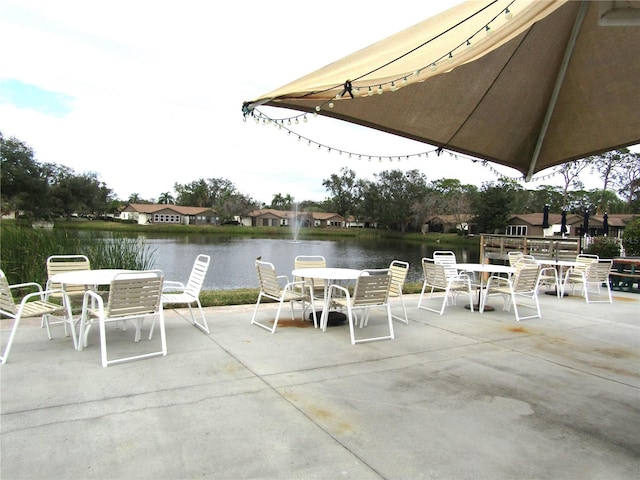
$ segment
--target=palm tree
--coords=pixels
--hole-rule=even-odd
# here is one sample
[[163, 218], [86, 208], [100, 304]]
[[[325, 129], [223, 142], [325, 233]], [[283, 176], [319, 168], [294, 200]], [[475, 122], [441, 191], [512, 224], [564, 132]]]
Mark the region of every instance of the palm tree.
[[161, 193], [158, 199], [158, 203], [161, 204], [174, 204], [175, 200], [173, 196], [172, 196], [170, 192], [165, 192]]

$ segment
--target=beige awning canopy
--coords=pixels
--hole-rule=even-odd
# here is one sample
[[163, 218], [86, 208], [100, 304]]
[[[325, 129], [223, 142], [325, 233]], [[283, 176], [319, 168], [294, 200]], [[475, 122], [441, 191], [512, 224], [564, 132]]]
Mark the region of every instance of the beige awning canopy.
[[536, 172], [576, 159], [610, 150], [640, 143], [640, 2], [607, 2], [499, 0], [495, 1], [468, 1], [335, 62], [243, 105], [244, 114], [253, 114], [261, 104], [333, 117], [517, 169], [528, 179]]

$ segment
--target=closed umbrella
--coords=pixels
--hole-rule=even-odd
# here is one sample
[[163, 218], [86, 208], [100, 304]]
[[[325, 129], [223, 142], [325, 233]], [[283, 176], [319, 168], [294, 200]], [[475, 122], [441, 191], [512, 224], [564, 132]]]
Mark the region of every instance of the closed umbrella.
[[603, 218], [603, 234], [604, 236], [608, 236], [609, 227], [608, 220], [608, 215], [605, 211]]
[[547, 203], [544, 207], [543, 216], [542, 228], [544, 229], [549, 228], [549, 206]]
[[583, 229], [583, 235], [588, 235], [589, 233], [589, 212], [588, 210], [584, 212]]
[[565, 210], [563, 210], [561, 214], [561, 227], [560, 231], [563, 236], [567, 233], [567, 215]]

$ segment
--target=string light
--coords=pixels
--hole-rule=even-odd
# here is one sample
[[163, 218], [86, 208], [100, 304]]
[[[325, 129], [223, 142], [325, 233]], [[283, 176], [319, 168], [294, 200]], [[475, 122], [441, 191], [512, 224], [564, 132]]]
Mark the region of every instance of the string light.
[[[348, 80], [342, 85], [336, 85], [319, 92], [309, 92], [315, 94], [334, 90], [338, 90], [332, 99], [342, 101], [359, 96], [372, 96], [375, 88], [376, 93], [383, 94], [385, 85], [389, 85], [389, 91], [393, 92], [409, 83], [411, 77], [416, 81], [425, 81], [418, 79], [422, 70], [426, 68], [433, 72], [437, 71], [439, 61], [447, 59], [450, 64], [454, 62], [455, 52], [462, 48], [469, 50], [473, 48], [472, 40], [483, 31], [490, 37], [493, 33], [491, 26], [502, 14], [506, 20], [510, 20], [514, 17], [510, 7], [518, 0], [512, 0], [506, 7], [501, 9], [498, 13], [481, 26], [475, 33], [440, 57], [429, 62], [423, 67], [415, 70], [410, 74], [379, 84], [354, 86], [353, 82], [357, 81], [361, 83], [369, 75], [377, 71], [382, 67], [377, 68], [354, 80]], [[384, 66], [395, 62], [412, 53], [416, 52], [455, 28], [470, 20], [491, 6], [486, 6], [475, 12], [459, 23], [436, 35], [409, 51], [388, 62]], [[248, 102], [243, 105], [243, 115], [245, 122], [247, 116], [254, 115], [254, 108]], [[326, 100], [316, 107], [312, 115], [317, 116], [325, 104], [329, 108], [333, 108], [334, 104], [331, 100]], [[290, 117], [298, 124], [298, 117], [303, 115], [303, 122], [307, 121], [306, 113]]]

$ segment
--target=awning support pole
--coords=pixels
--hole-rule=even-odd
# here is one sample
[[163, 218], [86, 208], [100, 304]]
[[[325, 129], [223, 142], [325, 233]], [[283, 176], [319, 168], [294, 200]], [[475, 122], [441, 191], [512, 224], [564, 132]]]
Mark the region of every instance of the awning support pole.
[[568, 66], [575, 47], [576, 41], [585, 17], [589, 1], [582, 1], [574, 23], [573, 29], [567, 45], [562, 63], [560, 67], [552, 93], [534, 151], [532, 156], [527, 174], [525, 179], [528, 181], [532, 178], [547, 132], [551, 118], [555, 109], [561, 87], [562, 87]]

